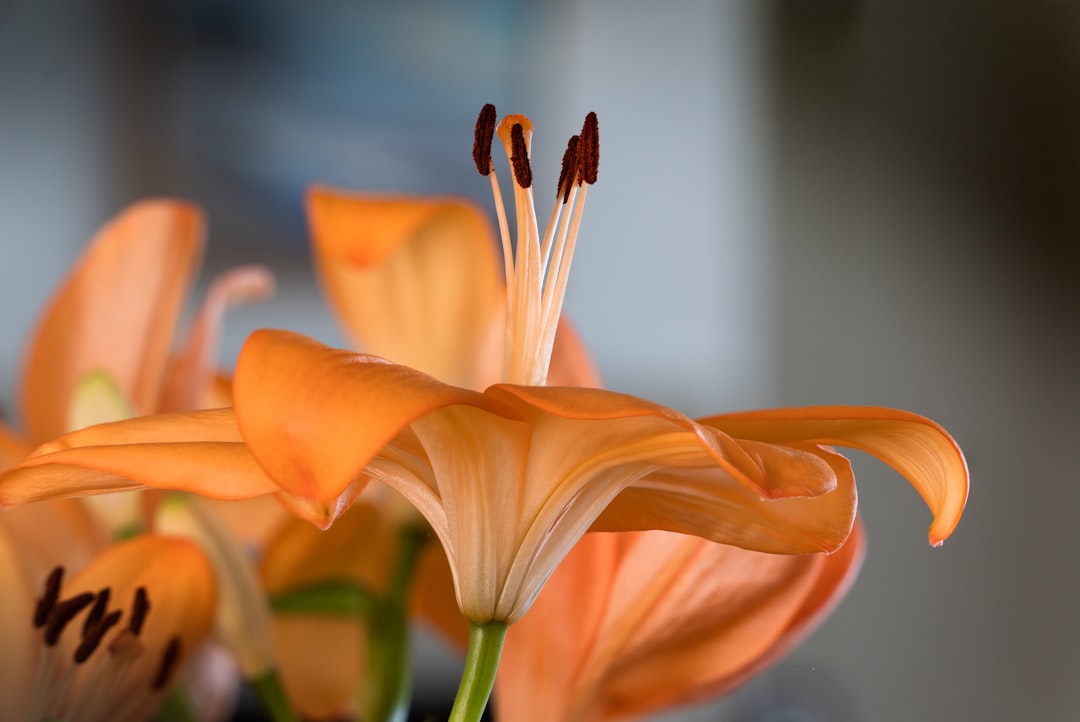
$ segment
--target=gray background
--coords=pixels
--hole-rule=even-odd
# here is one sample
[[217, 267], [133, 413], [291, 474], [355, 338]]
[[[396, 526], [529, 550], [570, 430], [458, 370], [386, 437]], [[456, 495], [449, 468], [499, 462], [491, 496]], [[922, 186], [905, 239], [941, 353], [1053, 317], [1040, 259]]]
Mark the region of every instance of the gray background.
[[[903, 481], [867, 457], [855, 461], [870, 550], [863, 574], [846, 601], [807, 644], [726, 702], [664, 719], [749, 721], [1080, 720], [1077, 531], [1077, 299], [1078, 11], [1075, 3], [942, 1], [638, 2], [399, 3], [393, 9], [351, 2], [8, 2], [0, 8], [0, 398], [11, 409], [20, 348], [36, 311], [96, 227], [126, 203], [146, 195], [177, 194], [200, 202], [210, 213], [210, 245], [204, 279], [236, 262], [267, 261], [279, 275], [277, 299], [231, 315], [222, 362], [229, 364], [247, 332], [264, 324], [295, 329], [334, 343], [342, 341], [315, 288], [306, 253], [299, 193], [312, 180], [370, 189], [462, 193], [491, 203], [468, 158], [474, 114], [484, 101], [536, 121], [535, 175], [554, 180], [562, 144], [588, 109], [599, 113], [603, 143], [600, 181], [590, 194], [568, 305], [613, 389], [639, 394], [695, 414], [777, 405], [839, 403], [899, 406], [931, 416], [950, 429], [967, 452], [974, 482], [967, 517], [942, 550], [925, 546], [928, 513]], [[436, 693], [454, 688], [451, 658], [425, 639], [420, 686]]]

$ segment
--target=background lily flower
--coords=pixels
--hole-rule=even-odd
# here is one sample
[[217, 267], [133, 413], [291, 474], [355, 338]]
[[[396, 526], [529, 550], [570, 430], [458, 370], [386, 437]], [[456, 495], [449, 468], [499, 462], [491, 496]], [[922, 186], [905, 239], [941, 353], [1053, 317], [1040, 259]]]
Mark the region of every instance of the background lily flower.
[[216, 378], [213, 356], [224, 309], [241, 301], [263, 297], [272, 290], [272, 279], [263, 268], [249, 267], [226, 274], [213, 283], [174, 365], [169, 363], [176, 326], [201, 258], [204, 244], [202, 214], [194, 205], [181, 201], [163, 199], [138, 202], [126, 208], [100, 230], [47, 305], [34, 330], [27, 350], [19, 389], [26, 441], [30, 448], [67, 431], [71, 403], [80, 382], [90, 373], [104, 373], [115, 383], [136, 416], [160, 411], [197, 408], [215, 396]]
[[847, 542], [835, 554], [770, 555], [717, 544], [699, 538], [660, 531], [585, 535], [554, 573], [528, 614], [508, 631], [494, 696], [497, 719], [519, 722], [598, 722], [630, 719], [724, 693], [786, 654], [826, 616], [854, 579], [863, 556], [864, 544], [861, 526], [857, 524]]
[[[506, 291], [500, 262], [496, 256], [499, 241], [485, 215], [471, 201], [451, 197], [439, 198], [371, 195], [316, 186], [308, 192], [307, 205], [313, 252], [320, 283], [339, 319], [359, 350], [411, 367], [454, 385], [481, 389], [501, 379], [504, 352]], [[555, 339], [548, 382], [552, 385], [599, 386], [599, 372], [571, 322], [561, 317]]]
[[148, 718], [160, 704], [191, 653], [210, 630], [215, 602], [214, 576], [199, 548], [185, 541], [149, 535], [110, 546], [66, 584], [60, 567], [46, 579], [29, 580], [19, 562], [22, 542], [0, 532], [0, 576], [4, 582], [3, 620], [4, 662], [0, 671], [0, 717], [15, 720], [63, 719], [74, 722]]

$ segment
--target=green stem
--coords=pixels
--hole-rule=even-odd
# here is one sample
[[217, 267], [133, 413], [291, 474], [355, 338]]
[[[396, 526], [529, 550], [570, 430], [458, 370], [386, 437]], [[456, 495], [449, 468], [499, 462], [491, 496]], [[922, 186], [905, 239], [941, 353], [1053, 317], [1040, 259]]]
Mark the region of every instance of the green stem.
[[362, 704], [364, 719], [373, 722], [405, 722], [410, 704], [412, 680], [409, 650], [408, 597], [420, 551], [427, 538], [426, 532], [412, 528], [404, 528], [399, 535], [398, 553], [387, 596], [377, 615], [373, 615], [368, 622], [370, 670], [368, 684]]
[[469, 641], [464, 671], [448, 722], [479, 722], [485, 709], [493, 687], [505, 637], [508, 627], [505, 622], [494, 620], [482, 623], [471, 623]]
[[276, 669], [271, 669], [261, 675], [249, 680], [252, 688], [269, 714], [273, 722], [300, 722], [299, 718], [289, 704]]
[[175, 684], [163, 702], [157, 718], [158, 722], [197, 722], [200, 718], [193, 707], [186, 690], [182, 684]]

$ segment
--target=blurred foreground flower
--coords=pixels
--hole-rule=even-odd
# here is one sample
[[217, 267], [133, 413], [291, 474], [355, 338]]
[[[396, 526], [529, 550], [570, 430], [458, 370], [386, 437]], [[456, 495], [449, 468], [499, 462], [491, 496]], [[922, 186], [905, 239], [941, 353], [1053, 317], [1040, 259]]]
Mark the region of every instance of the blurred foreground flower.
[[0, 503], [9, 504], [110, 490], [149, 487], [185, 489], [216, 498], [245, 498], [274, 492], [300, 516], [326, 527], [345, 512], [370, 480], [382, 481], [413, 503], [440, 539], [450, 565], [461, 611], [472, 623], [466, 671], [451, 720], [476, 720], [486, 705], [507, 626], [522, 618], [562, 559], [588, 530], [669, 530], [761, 552], [792, 554], [839, 551], [850, 536], [856, 513], [855, 485], [848, 461], [830, 448], [835, 445], [862, 449], [890, 463], [918, 489], [934, 514], [930, 542], [941, 543], [958, 523], [967, 495], [967, 469], [959, 448], [942, 428], [920, 416], [890, 409], [827, 407], [746, 413], [695, 420], [646, 400], [590, 388], [545, 386], [587, 186], [596, 180], [598, 145], [595, 114], [569, 143], [547, 232], [541, 237], [536, 222], [529, 157], [531, 125], [525, 116], [508, 116], [497, 128], [510, 159], [517, 213], [517, 242], [512, 244], [489, 152], [495, 128], [494, 107], [480, 114], [474, 157], [481, 172], [492, 176], [506, 263], [506, 319], [502, 380], [480, 392], [449, 384], [381, 358], [331, 349], [291, 332], [261, 331], [251, 335], [238, 360], [234, 390], [235, 409], [150, 417], [85, 429], [41, 447], [32, 458], [0, 477]]
[[111, 546], [65, 584], [63, 567], [55, 567], [34, 604], [40, 579], [30, 580], [19, 560], [25, 543], [0, 530], [0, 580], [3, 584], [0, 671], [0, 718], [7, 720], [60, 720], [82, 722], [149, 718], [162, 703], [189, 655], [211, 630], [215, 604], [214, 576], [201, 551], [189, 542], [148, 534]]

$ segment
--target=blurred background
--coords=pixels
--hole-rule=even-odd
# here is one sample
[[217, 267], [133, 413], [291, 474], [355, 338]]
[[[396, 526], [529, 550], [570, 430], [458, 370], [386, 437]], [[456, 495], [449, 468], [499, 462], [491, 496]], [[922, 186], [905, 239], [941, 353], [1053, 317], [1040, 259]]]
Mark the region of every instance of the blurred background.
[[[534, 173], [553, 189], [562, 148], [588, 110], [599, 113], [603, 148], [599, 184], [590, 192], [568, 305], [612, 389], [649, 397], [695, 415], [755, 407], [830, 403], [896, 406], [929, 415], [950, 429], [968, 454], [974, 484], [966, 518], [941, 550], [925, 545], [929, 514], [902, 479], [867, 457], [854, 459], [870, 546], [862, 576], [833, 617], [801, 648], [729, 699], [663, 719], [748, 722], [1079, 719], [1080, 491], [1072, 450], [1080, 433], [1077, 323], [1080, 258], [1080, 5], [1064, 0], [739, 0], [696, 2], [472, 0], [460, 3], [254, 0], [5, 0], [0, 7], [0, 403], [13, 409], [19, 354], [37, 310], [96, 228], [127, 203], [149, 195], [178, 195], [199, 202], [208, 213], [210, 237], [204, 280], [235, 263], [267, 262], [279, 277], [276, 299], [232, 314], [222, 361], [229, 365], [248, 331], [265, 325], [297, 329], [333, 344], [344, 342], [315, 287], [308, 256], [301, 193], [313, 181], [366, 190], [466, 194], [491, 207], [487, 183], [476, 175], [469, 156], [476, 113], [484, 102], [533, 117]], [[455, 658], [426, 637], [419, 642], [418, 710], [438, 713], [456, 686]]]

